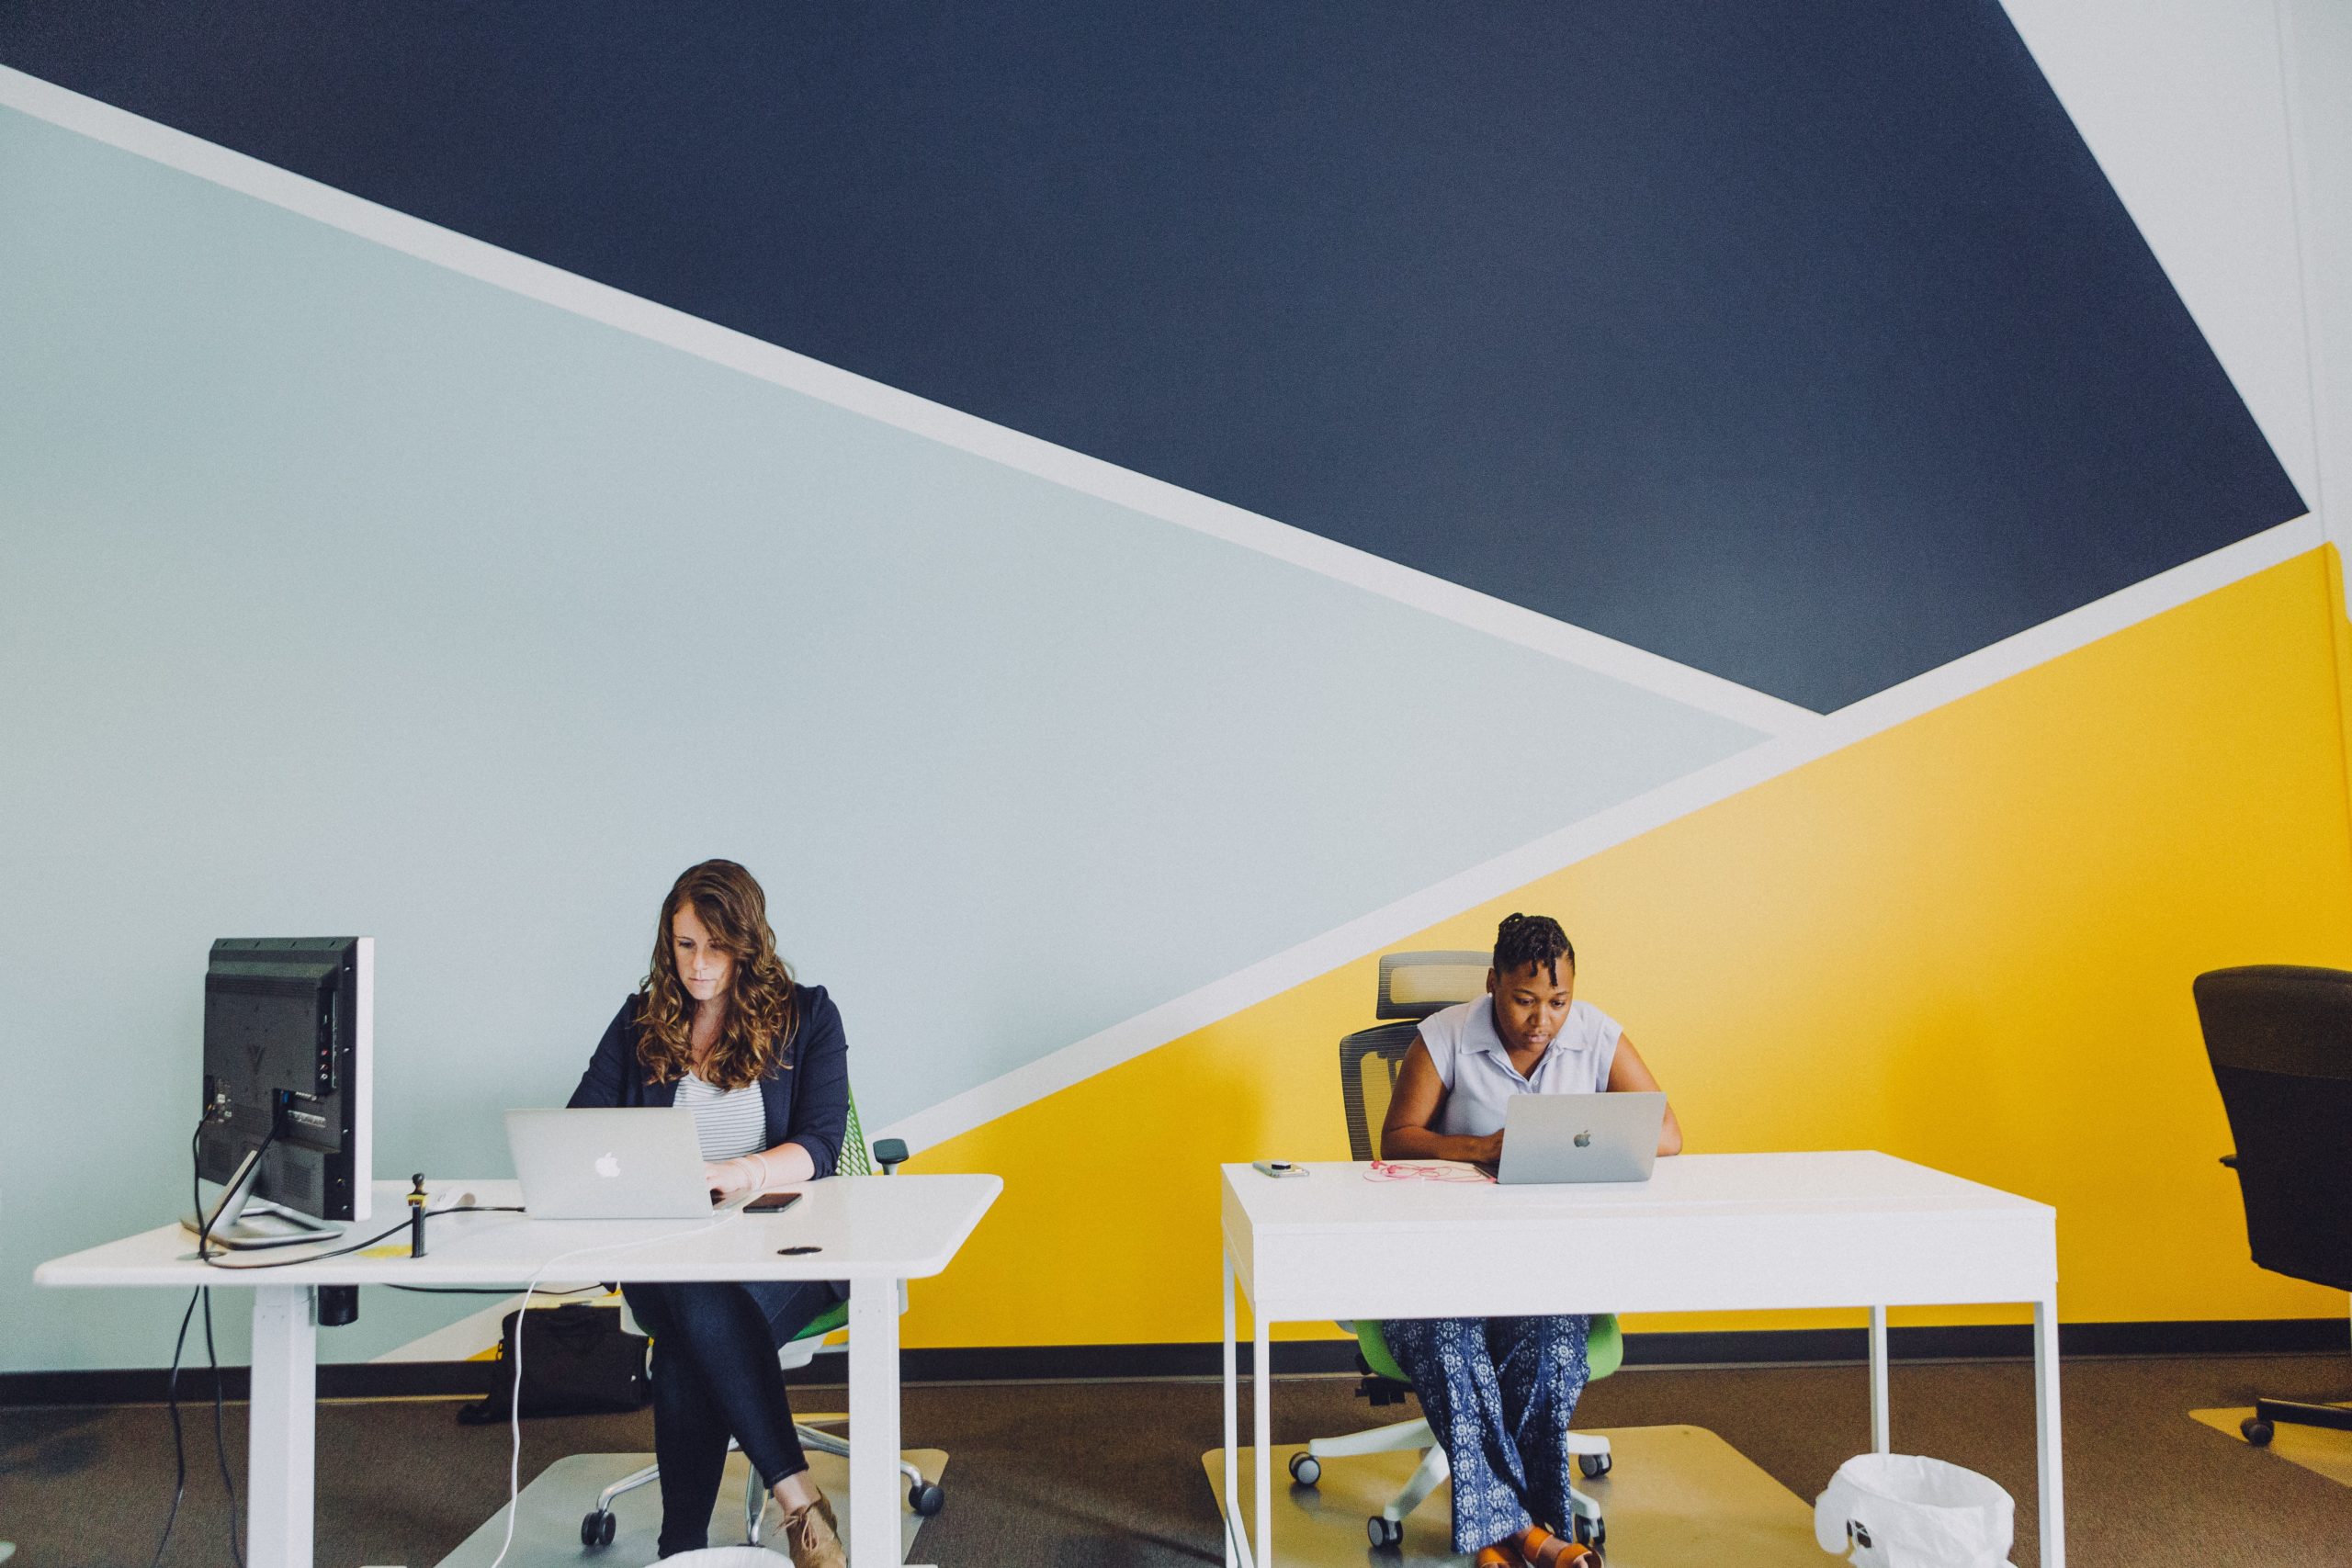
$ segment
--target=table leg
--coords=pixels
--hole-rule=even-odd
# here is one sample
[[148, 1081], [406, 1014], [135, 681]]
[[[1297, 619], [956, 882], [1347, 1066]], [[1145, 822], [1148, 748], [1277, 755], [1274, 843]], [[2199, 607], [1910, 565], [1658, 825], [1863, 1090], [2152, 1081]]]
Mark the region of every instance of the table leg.
[[2064, 1541], [2059, 1380], [2058, 1303], [2051, 1298], [2036, 1303], [2034, 1326], [2038, 1463], [2038, 1504], [2041, 1568], [2064, 1568]]
[[1255, 1568], [1272, 1568], [1273, 1560], [1272, 1552], [1271, 1368], [1270, 1325], [1257, 1303], [1253, 1302], [1253, 1400], [1255, 1529]]
[[307, 1286], [262, 1286], [254, 1292], [246, 1507], [246, 1561], [249, 1568], [311, 1568], [313, 1551], [316, 1361], [315, 1290]]
[[846, 1543], [850, 1559], [864, 1568], [899, 1564], [902, 1562], [899, 1483], [900, 1409], [898, 1281], [892, 1280], [863, 1278], [852, 1281], [848, 1320], [851, 1515]]
[[1874, 1451], [1881, 1454], [1891, 1453], [1891, 1438], [1887, 1310], [1883, 1305], [1870, 1308], [1869, 1346], [1871, 1382], [1872, 1443]]
[[1240, 1533], [1238, 1497], [1238, 1438], [1236, 1292], [1235, 1275], [1231, 1253], [1221, 1249], [1223, 1330], [1222, 1354], [1225, 1527], [1225, 1568], [1240, 1568], [1238, 1560]]

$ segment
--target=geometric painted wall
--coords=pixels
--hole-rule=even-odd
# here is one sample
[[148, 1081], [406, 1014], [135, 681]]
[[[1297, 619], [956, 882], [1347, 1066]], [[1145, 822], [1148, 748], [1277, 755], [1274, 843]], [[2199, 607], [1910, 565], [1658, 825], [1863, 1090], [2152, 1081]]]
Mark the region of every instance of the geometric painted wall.
[[[652, 908], [679, 864], [724, 852], [763, 877], [787, 957], [842, 999], [866, 1120], [916, 1139], [922, 1167], [1001, 1171], [1004, 1202], [909, 1323], [922, 1344], [1090, 1343], [1208, 1337], [1212, 1163], [1339, 1147], [1331, 1042], [1362, 1022], [1377, 952], [1483, 942], [1510, 908], [1560, 913], [1584, 956], [1583, 990], [1639, 1036], [1702, 1148], [1883, 1146], [2059, 1203], [2071, 1319], [2332, 1312], [2245, 1264], [2185, 985], [2223, 962], [2352, 963], [2352, 847], [2317, 461], [2277, 324], [2278, 231], [2237, 222], [2228, 265], [2178, 248], [2192, 171], [2153, 167], [2097, 113], [2081, 129], [1998, 6], [1787, 7], [1694, 26], [1634, 6], [1278, 20], [1247, 37], [1160, 16], [1106, 29], [1035, 5], [976, 18], [891, 17], [852, 39], [823, 12], [774, 13], [656, 47], [607, 18], [551, 51], [496, 51], [455, 28], [251, 25], [245, 43], [31, 8], [0, 23], [0, 1058], [28, 1088], [0, 1199], [0, 1368], [159, 1361], [160, 1303], [45, 1298], [23, 1282], [39, 1258], [145, 1223], [183, 1180], [202, 948], [218, 934], [369, 930], [379, 937], [379, 1145], [400, 1168], [495, 1171], [504, 1107], [554, 1101], [644, 961]], [[87, 1088], [41, 1069], [62, 1047], [119, 1066], [108, 1095], [133, 1134], [102, 1191], [69, 1180]], [[375, 1302], [329, 1354], [382, 1353], [458, 1309]], [[104, 986], [55, 985], [61, 933], [104, 932]], [[1144, 1193], [1192, 1192], [1148, 1237], [1118, 1221]], [[2267, 150], [2227, 183], [2269, 193]]]

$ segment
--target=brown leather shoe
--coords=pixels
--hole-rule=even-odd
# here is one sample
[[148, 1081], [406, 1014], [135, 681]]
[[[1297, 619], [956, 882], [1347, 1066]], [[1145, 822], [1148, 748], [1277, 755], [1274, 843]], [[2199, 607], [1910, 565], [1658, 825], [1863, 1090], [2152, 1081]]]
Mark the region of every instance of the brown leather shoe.
[[785, 1514], [781, 1533], [785, 1548], [795, 1568], [847, 1568], [847, 1558], [838, 1535], [837, 1522], [829, 1499], [820, 1494], [811, 1504]]

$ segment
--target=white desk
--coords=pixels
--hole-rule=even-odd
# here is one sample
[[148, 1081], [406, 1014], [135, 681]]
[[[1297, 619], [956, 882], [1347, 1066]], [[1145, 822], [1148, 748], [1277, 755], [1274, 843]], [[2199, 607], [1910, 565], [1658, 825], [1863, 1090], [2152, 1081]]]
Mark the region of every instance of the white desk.
[[[2041, 1540], [2042, 1568], [2064, 1568], [2057, 1353], [2055, 1211], [2050, 1207], [1874, 1152], [1692, 1156], [1661, 1159], [1647, 1184], [1502, 1187], [1483, 1183], [1369, 1180], [1367, 1165], [1313, 1164], [1306, 1179], [1269, 1179], [1248, 1165], [1223, 1166], [1226, 1562], [1272, 1567], [1269, 1327], [1275, 1321], [1868, 1306], [1874, 1448], [1889, 1451], [1885, 1313], [1888, 1306], [2022, 1302], [2034, 1304]], [[1238, 1482], [1236, 1283], [1250, 1303], [1254, 1333], [1255, 1551], [1245, 1539]]]
[[[247, 1501], [248, 1568], [311, 1568], [313, 1540], [316, 1289], [324, 1285], [522, 1285], [562, 1255], [582, 1247], [636, 1242], [556, 1263], [561, 1279], [647, 1280], [848, 1280], [852, 1502], [848, 1548], [865, 1565], [899, 1562], [899, 1282], [942, 1273], [1002, 1188], [996, 1176], [899, 1176], [831, 1179], [809, 1185], [801, 1202], [779, 1216], [741, 1215], [721, 1222], [535, 1222], [519, 1213], [439, 1215], [428, 1221], [426, 1258], [407, 1258], [405, 1231], [367, 1253], [243, 1274], [196, 1262], [189, 1235], [172, 1224], [40, 1265], [35, 1282], [58, 1287], [250, 1288], [254, 1293]], [[406, 1213], [400, 1183], [376, 1183], [373, 1221], [355, 1227], [351, 1241], [388, 1227]], [[468, 1190], [483, 1205], [520, 1203], [514, 1181], [429, 1183], [435, 1193]], [[775, 1254], [783, 1245], [817, 1245], [820, 1252], [788, 1258]], [[266, 1259], [264, 1253], [239, 1255], [232, 1263]]]

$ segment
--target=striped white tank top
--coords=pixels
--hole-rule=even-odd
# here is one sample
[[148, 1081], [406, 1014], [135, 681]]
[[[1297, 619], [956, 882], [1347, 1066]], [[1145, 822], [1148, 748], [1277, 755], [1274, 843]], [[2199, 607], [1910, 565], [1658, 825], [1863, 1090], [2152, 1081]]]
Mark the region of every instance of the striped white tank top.
[[761, 1089], [756, 1084], [723, 1092], [691, 1071], [679, 1083], [673, 1104], [693, 1111], [702, 1157], [708, 1162], [740, 1157], [766, 1148], [764, 1113]]

